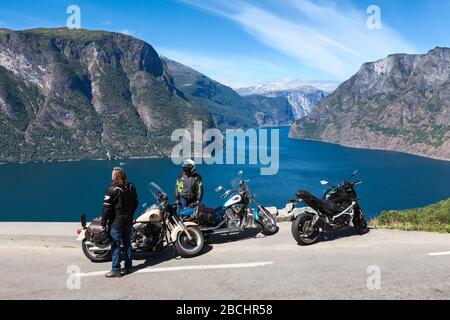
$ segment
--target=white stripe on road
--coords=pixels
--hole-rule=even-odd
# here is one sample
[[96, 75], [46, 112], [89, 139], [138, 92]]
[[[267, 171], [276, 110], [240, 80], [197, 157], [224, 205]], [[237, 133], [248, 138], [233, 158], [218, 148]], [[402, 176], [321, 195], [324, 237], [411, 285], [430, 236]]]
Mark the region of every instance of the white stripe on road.
[[[247, 263], [231, 264], [209, 265], [187, 266], [172, 267], [158, 268], [151, 268], [151, 267], [143, 269], [138, 270], [132, 273], [146, 273], [167, 272], [180, 271], [193, 270], [197, 270], [220, 269], [229, 269], [244, 268], [259, 267], [271, 265], [275, 262], [256, 262], [254, 263]], [[97, 272], [79, 273], [73, 275], [81, 277], [104, 276], [107, 271], [95, 271]]]
[[446, 251], [448, 252], [443, 252], [429, 253], [430, 256], [439, 256], [446, 255], [450, 255], [450, 251]]

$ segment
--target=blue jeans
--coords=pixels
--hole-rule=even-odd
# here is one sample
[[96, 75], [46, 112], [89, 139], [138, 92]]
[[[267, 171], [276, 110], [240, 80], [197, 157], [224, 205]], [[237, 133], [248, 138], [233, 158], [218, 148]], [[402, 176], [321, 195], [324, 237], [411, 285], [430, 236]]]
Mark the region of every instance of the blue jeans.
[[112, 252], [112, 272], [120, 272], [121, 268], [121, 248], [120, 246], [122, 241], [124, 247], [125, 259], [125, 268], [132, 268], [132, 257], [131, 234], [131, 228], [118, 229], [111, 226], [110, 233], [112, 240], [111, 250]]
[[189, 204], [190, 205], [196, 201], [195, 199], [189, 199], [182, 197], [180, 197], [179, 211], [180, 210], [185, 210], [189, 208]]

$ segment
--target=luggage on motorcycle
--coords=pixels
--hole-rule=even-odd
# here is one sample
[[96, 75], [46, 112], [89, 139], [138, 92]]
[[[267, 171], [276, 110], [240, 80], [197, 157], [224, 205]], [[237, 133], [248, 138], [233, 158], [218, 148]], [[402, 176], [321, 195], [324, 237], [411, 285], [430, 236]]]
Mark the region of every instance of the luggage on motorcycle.
[[111, 241], [110, 235], [108, 231], [106, 230], [102, 231], [102, 232], [94, 234], [93, 238], [95, 246], [101, 246], [108, 245]]
[[196, 218], [197, 222], [201, 225], [215, 224], [214, 213], [215, 213], [215, 209], [209, 208], [203, 205], [201, 205], [197, 207], [196, 212]]
[[89, 225], [86, 231], [86, 238], [88, 239], [92, 239], [95, 245], [100, 246], [109, 244], [111, 240], [109, 232], [107, 230], [103, 230], [101, 224], [101, 220], [99, 219], [94, 219]]

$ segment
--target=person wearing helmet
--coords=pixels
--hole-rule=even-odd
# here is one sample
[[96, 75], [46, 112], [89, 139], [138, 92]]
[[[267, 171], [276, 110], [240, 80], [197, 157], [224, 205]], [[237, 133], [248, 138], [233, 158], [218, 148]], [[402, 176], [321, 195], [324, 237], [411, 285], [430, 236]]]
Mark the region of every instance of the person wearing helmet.
[[203, 187], [201, 175], [196, 172], [195, 167], [195, 162], [192, 160], [186, 160], [183, 164], [183, 170], [176, 182], [175, 198], [177, 206], [182, 210], [198, 206], [202, 200], [203, 194]]

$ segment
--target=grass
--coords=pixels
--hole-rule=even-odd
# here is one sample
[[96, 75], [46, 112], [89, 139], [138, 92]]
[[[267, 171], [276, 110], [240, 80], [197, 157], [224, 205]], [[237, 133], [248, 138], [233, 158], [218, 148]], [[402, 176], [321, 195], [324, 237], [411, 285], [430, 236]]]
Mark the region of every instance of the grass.
[[381, 213], [379, 217], [375, 218], [370, 221], [370, 226], [391, 229], [410, 231], [424, 231], [429, 232], [450, 233], [450, 198], [434, 204], [433, 204], [423, 208], [411, 209], [400, 211], [385, 211]]

